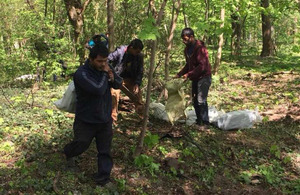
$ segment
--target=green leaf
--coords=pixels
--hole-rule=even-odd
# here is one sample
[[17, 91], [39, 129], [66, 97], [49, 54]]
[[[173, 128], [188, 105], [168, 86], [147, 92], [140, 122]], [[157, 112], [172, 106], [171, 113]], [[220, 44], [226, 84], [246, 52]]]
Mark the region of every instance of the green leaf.
[[145, 137], [144, 142], [149, 148], [151, 148], [159, 142], [159, 136], [157, 135], [153, 135], [149, 132], [147, 136]]
[[49, 116], [53, 116], [53, 110], [51, 109], [46, 109], [45, 111]]
[[286, 157], [285, 156], [283, 160], [284, 164], [290, 163], [288, 162], [291, 162], [291, 157], [289, 156]]
[[138, 37], [142, 40], [156, 40], [156, 37], [160, 37], [159, 36], [158, 28], [154, 25], [155, 23], [155, 21], [153, 17], [150, 17], [144, 21], [142, 25], [141, 30], [138, 34]]

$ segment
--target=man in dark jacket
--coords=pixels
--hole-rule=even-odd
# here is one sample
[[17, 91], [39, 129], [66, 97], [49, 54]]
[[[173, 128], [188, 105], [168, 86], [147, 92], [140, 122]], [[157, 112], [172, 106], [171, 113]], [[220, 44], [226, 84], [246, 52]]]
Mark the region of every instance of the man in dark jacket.
[[186, 63], [185, 67], [174, 77], [178, 77], [177, 78], [181, 77], [186, 80], [189, 79], [192, 81], [192, 89], [193, 105], [195, 109], [196, 115], [197, 117], [196, 124], [202, 126], [201, 129], [205, 129], [205, 125], [209, 125], [208, 108], [207, 99], [208, 93], [211, 83], [211, 66], [209, 62], [207, 49], [205, 46], [203, 41], [196, 40], [194, 36], [194, 31], [190, 28], [186, 28], [182, 30], [181, 37], [183, 42], [186, 46], [184, 52]]
[[[117, 74], [124, 79], [122, 84], [135, 96], [138, 101], [134, 101], [136, 111], [141, 117], [143, 113], [143, 107], [144, 109], [142, 98], [142, 92], [140, 88], [142, 82], [143, 74], [143, 55], [141, 52], [143, 48], [143, 44], [141, 40], [137, 39], [133, 39], [129, 45], [123, 45], [119, 47], [113, 52], [109, 54], [108, 59], [113, 65]], [[112, 117], [115, 124], [117, 120], [118, 110], [118, 105], [120, 94], [120, 90], [112, 90]]]
[[110, 175], [113, 164], [110, 152], [113, 132], [112, 134], [111, 101], [111, 87], [118, 88], [121, 86], [122, 80], [112, 69], [108, 64], [107, 60], [108, 54], [108, 50], [104, 44], [96, 44], [90, 51], [89, 58], [82, 67], [81, 65], [74, 75], [74, 82], [77, 99], [75, 118], [73, 127], [74, 133], [74, 140], [64, 147], [64, 152], [69, 162], [73, 160], [71, 158], [79, 155], [88, 149], [94, 137], [96, 138], [96, 142], [98, 153], [98, 172], [95, 177], [96, 182], [101, 185], [104, 185], [110, 181]]

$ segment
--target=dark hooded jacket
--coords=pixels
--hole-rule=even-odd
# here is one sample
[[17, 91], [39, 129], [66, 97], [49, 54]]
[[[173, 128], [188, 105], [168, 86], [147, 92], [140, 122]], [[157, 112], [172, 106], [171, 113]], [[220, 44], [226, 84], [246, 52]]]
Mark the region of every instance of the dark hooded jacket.
[[[139, 54], [136, 56], [132, 55], [125, 51], [127, 51], [127, 45], [123, 45], [119, 47], [115, 50], [115, 51], [109, 54], [108, 59], [113, 65], [117, 74], [122, 77], [125, 78], [130, 78], [134, 79], [135, 84], [141, 85], [143, 76], [143, 65], [144, 63], [143, 54]], [[131, 63], [129, 71], [126, 71], [126, 67], [125, 67], [127, 63]]]
[[180, 77], [185, 74], [188, 73], [188, 78], [193, 81], [197, 81], [205, 77], [210, 76], [211, 76], [211, 66], [209, 62], [208, 56], [208, 52], [203, 41], [197, 40], [196, 41], [196, 42], [192, 51], [190, 55], [189, 54], [189, 49], [191, 48], [186, 47], [184, 51], [185, 58], [186, 60], [186, 64], [184, 68], [177, 74]]
[[[88, 123], [105, 123], [110, 121], [111, 119], [112, 101], [110, 88], [112, 87], [116, 89], [120, 87], [122, 83], [122, 79], [114, 72], [114, 82], [110, 82], [109, 79], [108, 73], [103, 71], [99, 71], [94, 69], [90, 64], [88, 59], [83, 66], [80, 66], [74, 75], [74, 79], [75, 89], [77, 97], [76, 112], [75, 114], [76, 118]], [[113, 69], [112, 65], [110, 69]]]

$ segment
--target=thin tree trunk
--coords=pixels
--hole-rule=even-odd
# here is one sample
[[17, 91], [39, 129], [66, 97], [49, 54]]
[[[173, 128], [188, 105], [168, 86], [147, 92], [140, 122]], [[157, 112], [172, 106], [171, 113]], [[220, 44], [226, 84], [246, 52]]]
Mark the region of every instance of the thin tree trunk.
[[297, 29], [298, 25], [298, 19], [296, 16], [294, 19], [294, 30], [293, 35], [294, 33], [293, 40], [294, 44], [297, 44], [297, 37], [296, 36], [298, 32], [298, 27]]
[[[208, 22], [209, 18], [209, 8], [210, 4], [209, 0], [205, 0], [205, 22]], [[202, 39], [205, 43], [207, 40], [207, 30], [205, 30], [205, 32], [203, 36], [202, 35]]]
[[47, 16], [48, 6], [48, 0], [45, 0], [45, 7], [44, 16], [46, 17]]
[[[270, 17], [262, 12], [261, 17], [262, 15], [262, 24], [263, 46], [262, 51], [260, 56], [263, 57], [272, 56], [274, 53], [274, 48], [272, 40], [272, 26]], [[262, 7], [266, 9], [267, 8], [269, 7], [269, 0], [262, 0], [261, 3]]]
[[84, 43], [80, 43], [80, 37], [83, 31], [84, 21], [84, 13], [91, 0], [87, 0], [82, 4], [80, 0], [64, 0], [69, 20], [73, 28], [74, 36], [74, 42], [76, 46], [76, 51], [75, 55], [77, 55], [78, 54], [80, 59], [79, 60], [81, 65], [84, 61], [84, 51], [83, 47]]
[[31, 0], [26, 0], [27, 3], [32, 10], [36, 10], [35, 9], [34, 5], [29, 1]]
[[52, 20], [54, 24], [55, 22], [56, 8], [56, 0], [53, 0], [53, 17]]
[[185, 11], [185, 5], [183, 2], [182, 6], [183, 10], [184, 20], [185, 26], [186, 28], [189, 27], [188, 21]]
[[[223, 37], [223, 33], [219, 35], [218, 51], [217, 52], [215, 58], [214, 68], [213, 73], [216, 74], [217, 74], [221, 61], [222, 52], [222, 48], [224, 40]], [[221, 11], [220, 18], [222, 22], [220, 26], [221, 29], [224, 28], [225, 11], [225, 8], [222, 8]]]
[[[173, 1], [173, 6], [172, 21], [171, 21], [169, 37], [167, 39], [167, 47], [165, 61], [165, 80], [168, 80], [169, 78], [169, 66], [170, 54], [172, 46], [173, 36], [174, 38], [174, 32], [176, 28], [176, 24], [180, 8], [180, 6], [181, 0], [178, 0], [176, 4], [176, 0]], [[174, 14], [174, 10], [176, 10], [175, 12]]]
[[[153, 78], [153, 74], [155, 63], [156, 53], [157, 41], [157, 37], [156, 39], [152, 41], [151, 48], [150, 67], [148, 78], [147, 92], [146, 103], [144, 113], [143, 123], [143, 127], [138, 140], [137, 147], [135, 151], [133, 156], [135, 157], [141, 154], [143, 147], [144, 138], [146, 133], [148, 120], [149, 114], [149, 107], [151, 99], [150, 97], [151, 93], [152, 82]], [[162, 3], [156, 22], [155, 26], [158, 27], [160, 24], [163, 14], [167, 1], [168, 0], [164, 0]]]
[[155, 4], [154, 0], [149, 0], [148, 9], [148, 13], [147, 13], [149, 17], [150, 11], [152, 15], [155, 19], [156, 15], [156, 10], [154, 4]]
[[209, 0], [205, 0], [205, 21], [207, 21], [209, 17], [209, 2], [210, 4]]
[[114, 10], [114, 0], [107, 0], [107, 23], [109, 38], [109, 50], [111, 53], [114, 49], [115, 48], [114, 43], [114, 22], [113, 18]]
[[241, 53], [241, 49], [240, 44], [242, 33], [242, 27], [241, 20], [239, 16], [235, 14], [232, 14], [231, 17], [233, 21], [232, 22], [232, 28], [233, 32], [231, 36], [231, 55], [235, 56], [237, 55], [238, 57]]

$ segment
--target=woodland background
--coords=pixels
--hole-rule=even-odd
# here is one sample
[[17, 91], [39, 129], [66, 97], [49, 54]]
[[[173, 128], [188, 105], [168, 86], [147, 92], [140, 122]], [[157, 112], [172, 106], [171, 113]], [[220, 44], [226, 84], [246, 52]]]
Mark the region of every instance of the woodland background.
[[[300, 94], [300, 34], [299, 30], [300, 16], [300, 0], [226, 0], [222, 1], [210, 0], [106, 0], [1, 0], [0, 5], [1, 26], [0, 33], [0, 157], [0, 194], [268, 194], [300, 194], [300, 188], [300, 122]], [[133, 38], [140, 38], [144, 41], [145, 73], [143, 84], [144, 98], [147, 104], [154, 101], [165, 103], [164, 83], [186, 64], [183, 54], [184, 45], [181, 41], [180, 34], [183, 27], [190, 27], [194, 29], [197, 39], [204, 40], [209, 50], [209, 58], [214, 71], [213, 80], [209, 96], [209, 104], [226, 111], [257, 108], [263, 117], [263, 122], [252, 129], [225, 132], [214, 128], [207, 132], [201, 132], [181, 124], [171, 125], [156, 119], [146, 110], [149, 121], [139, 122], [137, 116], [131, 112], [131, 104], [124, 96], [121, 100], [120, 128], [115, 133], [113, 148], [115, 163], [112, 176], [114, 185], [102, 188], [94, 184], [90, 176], [96, 169], [96, 150], [94, 145], [78, 159], [80, 172], [71, 172], [64, 169], [64, 157], [61, 152], [62, 147], [71, 140], [73, 115], [59, 111], [53, 105], [53, 101], [61, 98], [67, 85], [78, 66], [83, 63], [88, 53], [84, 45], [94, 34], [109, 33], [109, 51], [122, 44], [128, 44]], [[40, 75], [40, 79], [24, 80], [15, 80], [22, 75]], [[60, 77], [62, 70], [60, 60], [64, 61], [68, 67], [65, 78]], [[184, 89], [189, 95], [189, 83]], [[191, 99], [187, 96], [187, 103]], [[53, 80], [55, 74], [57, 79]]]

